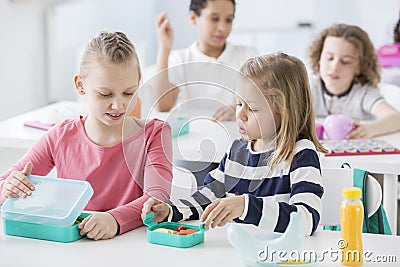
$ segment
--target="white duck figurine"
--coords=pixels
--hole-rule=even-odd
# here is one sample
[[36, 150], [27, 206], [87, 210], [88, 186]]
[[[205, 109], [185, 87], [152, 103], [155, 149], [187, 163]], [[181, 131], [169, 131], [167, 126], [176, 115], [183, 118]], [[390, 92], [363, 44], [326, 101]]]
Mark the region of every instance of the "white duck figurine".
[[228, 240], [234, 248], [238, 251], [245, 263], [251, 266], [268, 266], [275, 265], [275, 263], [281, 261], [278, 257], [278, 251], [286, 251], [289, 258], [290, 252], [294, 250], [301, 254], [304, 243], [305, 237], [303, 221], [303, 217], [301, 213], [295, 212], [290, 213], [290, 220], [286, 230], [284, 233], [261, 233], [257, 234], [246, 231], [243, 227], [243, 225], [232, 223], [228, 226], [227, 231]]

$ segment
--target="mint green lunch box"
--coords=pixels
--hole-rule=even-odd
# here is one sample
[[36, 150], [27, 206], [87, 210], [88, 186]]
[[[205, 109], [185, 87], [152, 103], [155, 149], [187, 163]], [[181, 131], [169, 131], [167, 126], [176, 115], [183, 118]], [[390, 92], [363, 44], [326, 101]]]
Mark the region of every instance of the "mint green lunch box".
[[167, 118], [167, 121], [168, 123], [171, 127], [172, 138], [175, 138], [182, 135], [189, 133], [189, 119], [184, 117], [170, 117], [172, 118]]
[[87, 204], [93, 194], [93, 190], [90, 184], [86, 181], [28, 175], [28, 179], [35, 185], [35, 189], [30, 196], [23, 198], [18, 197], [12, 198], [7, 198], [0, 210], [3, 222], [3, 230], [4, 234], [8, 235], [40, 239], [61, 242], [71, 242], [82, 238], [77, 223], [90, 215], [89, 213], [83, 213], [82, 211]]
[[[10, 220], [3, 218], [3, 233], [7, 235], [23, 237], [39, 239], [44, 240], [54, 241], [66, 243], [75, 241], [85, 236], [80, 235], [80, 230], [78, 227], [78, 223], [70, 226], [60, 226], [50, 225], [35, 223], [20, 221]], [[79, 217], [85, 218], [89, 216], [89, 213], [82, 213]]]
[[[148, 242], [150, 243], [168, 246], [180, 248], [186, 248], [191, 247], [204, 242], [204, 232], [209, 229], [205, 228], [203, 223], [198, 226], [173, 222], [166, 222], [156, 223], [152, 219], [155, 213], [151, 212], [146, 215], [144, 222], [145, 225], [149, 226], [147, 229], [147, 234]], [[196, 232], [189, 234], [185, 235], [181, 235], [172, 233], [173, 231], [177, 231], [179, 226], [183, 227], [187, 229], [196, 230]]]

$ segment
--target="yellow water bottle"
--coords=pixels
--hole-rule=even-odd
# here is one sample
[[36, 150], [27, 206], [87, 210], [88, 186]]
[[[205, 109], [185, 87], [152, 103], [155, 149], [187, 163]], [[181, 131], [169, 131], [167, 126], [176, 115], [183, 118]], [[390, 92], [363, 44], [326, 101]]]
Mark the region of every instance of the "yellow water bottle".
[[361, 189], [356, 187], [350, 187], [348, 188], [343, 188], [342, 194], [343, 196], [343, 200], [340, 209], [340, 218], [341, 234], [342, 240], [338, 244], [340, 249], [342, 249], [342, 265], [347, 266], [361, 266], [363, 263], [362, 232], [363, 222], [363, 218], [364, 210], [363, 205], [360, 199], [361, 197]]

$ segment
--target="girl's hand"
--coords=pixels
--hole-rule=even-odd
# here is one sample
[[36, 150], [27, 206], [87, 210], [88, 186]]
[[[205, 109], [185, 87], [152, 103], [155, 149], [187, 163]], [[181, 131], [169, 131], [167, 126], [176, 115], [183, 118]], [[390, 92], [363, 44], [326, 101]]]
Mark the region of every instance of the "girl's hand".
[[157, 16], [156, 19], [156, 31], [158, 43], [160, 48], [170, 51], [172, 46], [173, 40], [173, 30], [171, 25], [167, 17], [167, 12], [163, 12]]
[[35, 189], [34, 185], [26, 176], [30, 174], [33, 166], [31, 162], [28, 162], [22, 171], [14, 171], [7, 177], [3, 187], [2, 193], [4, 197], [8, 198], [9, 197], [13, 198], [18, 196], [22, 198], [27, 198], [25, 197], [30, 196]]
[[352, 124], [355, 128], [346, 136], [346, 139], [366, 139], [371, 138], [374, 136], [374, 132], [372, 128], [367, 124], [362, 124], [358, 121], [353, 121]]
[[88, 216], [79, 224], [78, 228], [81, 229], [80, 234], [82, 235], [86, 235], [89, 239], [100, 240], [110, 239], [114, 237], [117, 233], [118, 229], [118, 224], [114, 217], [110, 214], [106, 212], [95, 212]]
[[219, 108], [216, 112], [213, 117], [214, 119], [221, 122], [226, 121], [234, 121], [236, 118], [235, 108], [234, 108], [230, 106], [226, 106]]
[[244, 210], [245, 200], [245, 195], [237, 196], [223, 198], [219, 199], [210, 204], [205, 210], [200, 219], [200, 220], [204, 222], [204, 227], [207, 228], [211, 225], [212, 228], [219, 226], [224, 226], [228, 222], [233, 219], [237, 218], [241, 216]]
[[153, 197], [151, 197], [143, 204], [142, 213], [142, 219], [145, 219], [146, 214], [147, 214], [153, 210], [154, 214], [153, 221], [156, 222], [161, 222], [165, 220], [168, 216], [170, 211], [168, 205], [164, 203], [164, 202]]

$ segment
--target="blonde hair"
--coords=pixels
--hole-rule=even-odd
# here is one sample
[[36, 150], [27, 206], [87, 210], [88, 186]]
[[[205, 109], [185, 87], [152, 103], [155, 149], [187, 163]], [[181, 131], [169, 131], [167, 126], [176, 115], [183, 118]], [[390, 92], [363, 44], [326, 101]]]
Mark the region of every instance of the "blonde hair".
[[319, 63], [325, 40], [329, 36], [343, 38], [354, 46], [358, 53], [358, 64], [360, 69], [360, 73], [354, 77], [354, 83], [367, 84], [374, 86], [377, 86], [380, 81], [380, 69], [374, 47], [367, 33], [359, 27], [354, 25], [340, 24], [333, 24], [333, 25], [321, 31], [314, 40], [309, 48], [309, 58], [311, 67], [314, 73], [319, 73]]
[[292, 162], [295, 155], [295, 144], [299, 137], [305, 138], [313, 142], [317, 150], [323, 152], [327, 152], [316, 137], [315, 120], [309, 82], [306, 69], [302, 61], [295, 57], [287, 55], [283, 53], [276, 53], [268, 55], [261, 56], [248, 59], [241, 68], [240, 72], [245, 76], [252, 80], [260, 89], [266, 98], [269, 99], [272, 105], [271, 109], [278, 113], [280, 120], [280, 126], [277, 130], [275, 149], [274, 155], [271, 161], [271, 168], [285, 162], [288, 164]]
[[80, 64], [80, 76], [85, 77], [87, 76], [91, 65], [96, 64], [100, 61], [105, 61], [110, 63], [121, 64], [128, 64], [132, 62], [136, 65], [137, 71], [138, 71], [139, 81], [141, 80], [141, 71], [138, 57], [136, 53], [134, 45], [132, 43], [124, 33], [120, 32], [115, 32], [107, 30], [102, 30], [97, 36], [93, 38], [87, 46], [82, 56]]

